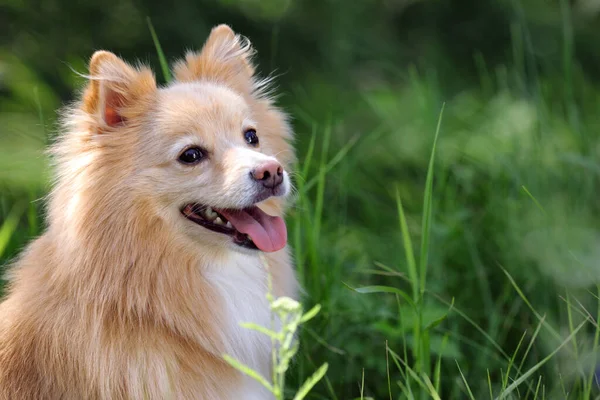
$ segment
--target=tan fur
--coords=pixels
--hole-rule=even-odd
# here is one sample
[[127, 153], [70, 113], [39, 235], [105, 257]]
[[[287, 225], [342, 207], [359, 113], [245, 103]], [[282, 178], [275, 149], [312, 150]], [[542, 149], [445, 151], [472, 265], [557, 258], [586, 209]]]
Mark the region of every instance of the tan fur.
[[[96, 52], [90, 62], [90, 81], [80, 102], [65, 112], [62, 136], [53, 149], [57, 176], [48, 207], [48, 228], [42, 236], [29, 245], [11, 269], [8, 294], [0, 306], [0, 399], [222, 399], [245, 398], [240, 392], [248, 380], [223, 362], [221, 354], [245, 350], [233, 339], [225, 297], [210, 280], [234, 264], [251, 269], [248, 273], [265, 279], [265, 275], [253, 272], [261, 265], [250, 256], [234, 255], [219, 234], [202, 232], [179, 215], [177, 208], [197, 189], [199, 179], [205, 179], [210, 194], [225, 199], [229, 189], [224, 183], [238, 167], [229, 147], [243, 140], [240, 125], [249, 114], [260, 136], [260, 152], [276, 157], [288, 170], [295, 157], [289, 143], [292, 133], [283, 113], [274, 107], [253, 75], [250, 46], [226, 26], [215, 27], [201, 53], [192, 53], [174, 67], [177, 82], [166, 88], [157, 88], [153, 73], [146, 67], [133, 68], [110, 52]], [[206, 167], [183, 170], [170, 152], [174, 142], [190, 135], [203, 142], [212, 154]], [[275, 294], [295, 296], [296, 284], [287, 249], [266, 255], [274, 280]], [[270, 215], [282, 215], [286, 206], [281, 198], [271, 198], [260, 205]], [[265, 302], [257, 302], [256, 307], [265, 307]]]

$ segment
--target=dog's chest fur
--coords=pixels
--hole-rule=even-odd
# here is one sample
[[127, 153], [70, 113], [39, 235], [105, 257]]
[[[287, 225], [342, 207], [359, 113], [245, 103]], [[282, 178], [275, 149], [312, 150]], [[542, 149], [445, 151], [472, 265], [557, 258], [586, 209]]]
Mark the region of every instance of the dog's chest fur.
[[[270, 338], [264, 334], [242, 327], [240, 323], [249, 322], [254, 323], [264, 327], [278, 329], [278, 325], [274, 327], [267, 298], [268, 288], [267, 272], [258, 257], [239, 254], [231, 256], [230, 260], [226, 264], [207, 272], [206, 279], [215, 289], [221, 298], [224, 308], [226, 325], [223, 333], [225, 341], [226, 353], [258, 372], [270, 381], [271, 375], [271, 358], [272, 344]], [[243, 398], [251, 398], [264, 399], [269, 398], [262, 387], [247, 377]]]

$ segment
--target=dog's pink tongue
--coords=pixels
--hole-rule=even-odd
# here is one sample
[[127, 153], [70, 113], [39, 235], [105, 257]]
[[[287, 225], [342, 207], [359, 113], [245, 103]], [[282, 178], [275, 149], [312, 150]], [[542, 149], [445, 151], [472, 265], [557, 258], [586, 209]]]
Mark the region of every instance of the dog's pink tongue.
[[285, 223], [282, 218], [268, 215], [257, 207], [253, 207], [245, 210], [235, 210], [219, 209], [218, 212], [222, 214], [233, 226], [237, 230], [250, 236], [255, 245], [261, 250], [265, 252], [273, 252], [281, 249], [286, 246], [287, 238], [287, 232]]

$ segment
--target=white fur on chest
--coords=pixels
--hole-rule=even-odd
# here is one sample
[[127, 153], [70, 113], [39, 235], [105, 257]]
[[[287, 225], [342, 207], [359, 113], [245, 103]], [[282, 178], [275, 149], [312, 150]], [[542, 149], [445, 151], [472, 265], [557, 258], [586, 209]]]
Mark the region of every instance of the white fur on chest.
[[[268, 290], [267, 272], [258, 257], [239, 254], [230, 257], [226, 263], [208, 272], [206, 277], [222, 298], [227, 324], [223, 333], [226, 345], [227, 354], [242, 362], [261, 374], [270, 381], [271, 377], [271, 357], [272, 343], [269, 337], [253, 330], [242, 327], [239, 323], [250, 322], [269, 328], [278, 329], [278, 323], [274, 328], [268, 301], [266, 297]], [[253, 398], [251, 392], [255, 393], [262, 399], [268, 398], [259, 384], [248, 378], [246, 385], [250, 392], [246, 392], [243, 398]]]

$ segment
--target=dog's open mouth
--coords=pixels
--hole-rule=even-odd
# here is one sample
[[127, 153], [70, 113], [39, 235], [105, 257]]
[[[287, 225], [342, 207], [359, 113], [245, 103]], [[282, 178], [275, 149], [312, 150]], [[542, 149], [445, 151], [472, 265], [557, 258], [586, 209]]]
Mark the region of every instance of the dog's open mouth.
[[286, 246], [287, 238], [287, 232], [285, 224], [282, 218], [268, 215], [258, 207], [254, 206], [243, 209], [218, 209], [196, 203], [186, 205], [181, 211], [185, 218], [209, 230], [230, 236], [235, 244], [248, 249], [257, 249], [266, 252], [271, 252], [279, 250]]

